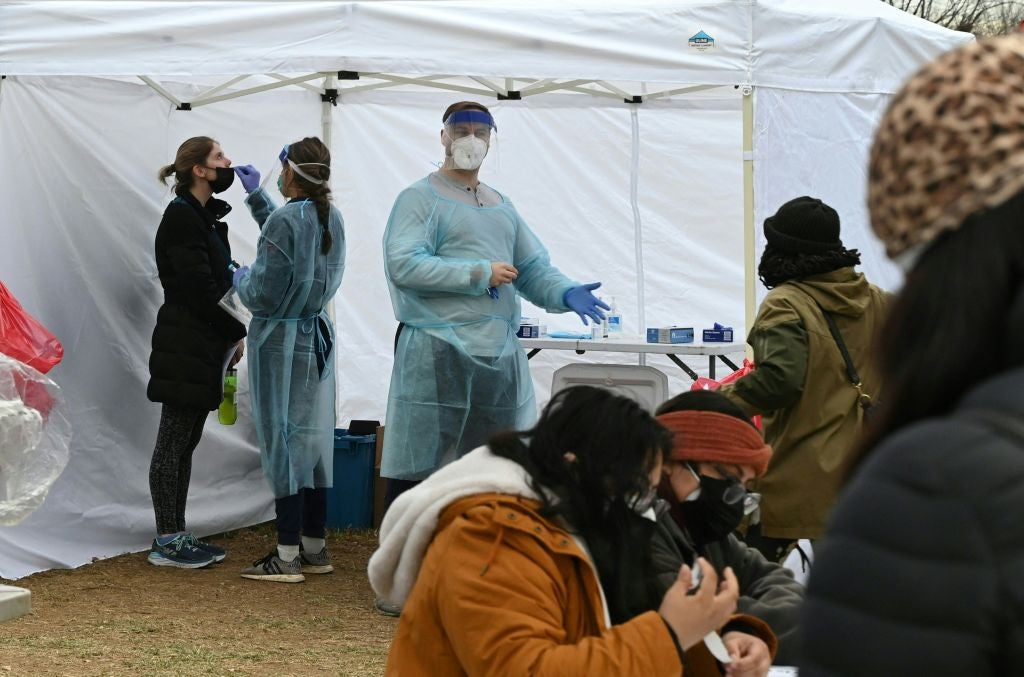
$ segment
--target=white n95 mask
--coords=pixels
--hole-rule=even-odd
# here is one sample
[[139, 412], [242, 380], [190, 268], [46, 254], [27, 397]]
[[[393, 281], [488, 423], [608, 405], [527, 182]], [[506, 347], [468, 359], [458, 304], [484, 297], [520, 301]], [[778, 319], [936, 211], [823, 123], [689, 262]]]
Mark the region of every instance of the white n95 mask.
[[474, 170], [479, 168], [488, 151], [488, 143], [483, 139], [470, 135], [453, 140], [451, 144], [451, 154], [456, 168], [464, 170]]

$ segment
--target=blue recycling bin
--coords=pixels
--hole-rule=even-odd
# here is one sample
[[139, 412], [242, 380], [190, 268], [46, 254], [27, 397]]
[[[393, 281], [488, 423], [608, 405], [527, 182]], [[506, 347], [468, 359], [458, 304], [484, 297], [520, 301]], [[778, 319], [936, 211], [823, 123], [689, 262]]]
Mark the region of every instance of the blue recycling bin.
[[367, 529], [372, 527], [373, 509], [373, 490], [376, 435], [349, 435], [347, 429], [335, 429], [334, 441], [333, 487], [327, 491], [327, 527], [335, 529], [360, 528]]

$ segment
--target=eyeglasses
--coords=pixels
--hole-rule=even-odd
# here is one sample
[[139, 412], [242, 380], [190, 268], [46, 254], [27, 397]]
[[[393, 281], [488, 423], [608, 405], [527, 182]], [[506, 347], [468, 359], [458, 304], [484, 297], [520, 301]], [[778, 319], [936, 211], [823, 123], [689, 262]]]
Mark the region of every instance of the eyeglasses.
[[[743, 511], [745, 515], [749, 515], [758, 509], [761, 499], [761, 493], [749, 492], [740, 480], [726, 472], [724, 468], [716, 463], [711, 465], [729, 484], [722, 493], [722, 500], [729, 505], [733, 505], [741, 501], [743, 502]], [[702, 481], [701, 477], [690, 464], [686, 463], [687, 468], [698, 482]]]

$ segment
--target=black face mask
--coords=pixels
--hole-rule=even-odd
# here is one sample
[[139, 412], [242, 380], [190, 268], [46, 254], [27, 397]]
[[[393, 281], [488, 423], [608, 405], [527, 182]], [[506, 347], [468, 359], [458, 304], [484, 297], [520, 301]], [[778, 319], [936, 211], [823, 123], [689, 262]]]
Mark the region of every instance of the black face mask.
[[222, 167], [205, 167], [209, 169], [215, 169], [217, 176], [215, 180], [209, 182], [211, 188], [214, 193], [220, 193], [225, 191], [232, 185], [235, 178], [235, 174], [234, 169]]
[[727, 488], [735, 482], [729, 480], [713, 478], [701, 475], [700, 480], [701, 493], [696, 500], [682, 502], [673, 507], [673, 511], [680, 515], [685, 528], [693, 538], [697, 547], [724, 539], [738, 527], [744, 516], [744, 501], [740, 500], [732, 504], [725, 503], [723, 495]]

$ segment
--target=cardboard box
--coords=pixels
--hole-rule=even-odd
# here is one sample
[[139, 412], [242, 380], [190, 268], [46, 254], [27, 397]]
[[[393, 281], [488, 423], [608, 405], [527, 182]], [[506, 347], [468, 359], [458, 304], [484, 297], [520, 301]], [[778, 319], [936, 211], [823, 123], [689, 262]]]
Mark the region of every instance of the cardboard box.
[[671, 326], [669, 327], [654, 328], [648, 327], [646, 335], [648, 343], [678, 344], [694, 342], [694, 329], [690, 327]]
[[721, 329], [704, 329], [702, 332], [702, 341], [706, 343], [717, 342], [733, 342], [733, 330], [730, 328], [723, 328]]
[[515, 334], [520, 338], [525, 338], [530, 339], [535, 338], [539, 338], [541, 334], [541, 327], [537, 324], [521, 324]]

